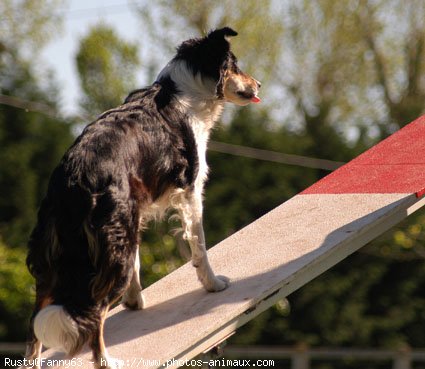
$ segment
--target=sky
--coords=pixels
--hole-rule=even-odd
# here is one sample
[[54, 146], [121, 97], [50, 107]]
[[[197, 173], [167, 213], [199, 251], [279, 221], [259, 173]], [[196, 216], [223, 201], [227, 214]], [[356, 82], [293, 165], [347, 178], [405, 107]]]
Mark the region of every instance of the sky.
[[[91, 26], [102, 21], [114, 27], [122, 38], [132, 41], [137, 40], [140, 33], [139, 21], [137, 16], [128, 1], [124, 0], [68, 0], [68, 5], [64, 10], [64, 20], [62, 30], [47, 46], [42, 54], [42, 58], [43, 62], [46, 66], [54, 71], [56, 79], [59, 83], [61, 110], [64, 114], [72, 114], [78, 112], [78, 102], [80, 94], [75, 59], [80, 39], [86, 34]], [[140, 83], [143, 80], [140, 74]]]

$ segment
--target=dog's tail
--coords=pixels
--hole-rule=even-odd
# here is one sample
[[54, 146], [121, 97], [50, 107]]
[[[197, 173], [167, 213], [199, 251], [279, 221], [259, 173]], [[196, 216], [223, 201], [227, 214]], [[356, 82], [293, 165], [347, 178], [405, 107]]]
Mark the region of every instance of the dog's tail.
[[79, 350], [82, 343], [77, 323], [65, 309], [63, 306], [57, 305], [49, 305], [41, 310], [35, 317], [34, 322], [34, 332], [36, 336], [46, 347], [53, 348], [71, 355]]
[[[43, 201], [39, 211], [38, 222], [32, 233], [28, 244], [29, 248], [27, 259], [28, 268], [36, 280], [36, 305], [31, 323], [33, 334], [47, 347], [54, 348], [70, 355], [76, 354], [82, 347], [95, 333], [101, 318], [101, 308], [91, 298], [90, 283], [92, 276], [96, 271], [89, 254], [89, 236], [82, 225], [90, 210], [90, 198], [81, 191], [77, 195], [69, 197], [61, 203], [65, 209], [62, 213], [56, 209], [57, 205], [47, 196]], [[74, 212], [70, 216], [70, 204], [63, 205], [64, 201], [73, 202], [75, 207]]]

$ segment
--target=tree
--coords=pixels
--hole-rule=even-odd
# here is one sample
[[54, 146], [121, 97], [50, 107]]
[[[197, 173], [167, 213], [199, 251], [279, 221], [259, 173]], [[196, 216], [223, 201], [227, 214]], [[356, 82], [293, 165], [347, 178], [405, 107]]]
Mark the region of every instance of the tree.
[[0, 51], [1, 59], [8, 57], [3, 52], [7, 50], [17, 54], [20, 58], [33, 60], [43, 47], [55, 34], [61, 26], [62, 20], [58, 10], [60, 6], [64, 4], [64, 0], [2, 0], [0, 3], [1, 25], [0, 40]]
[[33, 282], [25, 266], [25, 246], [31, 229], [34, 225], [37, 208], [45, 192], [50, 173], [71, 141], [72, 137], [70, 122], [59, 117], [57, 106], [57, 91], [53, 79], [39, 80], [40, 69], [36, 70], [39, 52], [61, 20], [55, 7], [62, 2], [45, 0], [39, 1], [31, 0], [21, 1], [5, 0], [0, 3], [1, 22], [0, 43], [0, 189], [0, 267], [0, 340], [24, 340], [27, 323], [30, 315], [32, 294], [31, 289]]
[[[0, 199], [0, 233], [6, 243], [11, 246], [24, 245], [35, 220], [36, 210], [47, 185], [47, 179], [71, 139], [70, 124], [54, 116], [57, 112], [56, 101], [57, 92], [52, 80], [42, 81], [45, 87], [41, 88], [34, 71], [38, 52], [48, 39], [48, 30], [55, 29], [60, 22], [55, 10], [60, 1], [25, 1], [17, 2], [6, 0], [0, 6], [7, 31], [0, 36], [0, 94], [7, 97], [11, 96], [27, 104], [28, 101], [35, 101], [52, 115], [48, 116], [32, 111], [4, 104], [0, 105], [0, 172], [0, 191], [4, 194]], [[29, 60], [26, 52], [33, 49], [33, 59]]]
[[80, 42], [80, 47], [76, 57], [76, 61], [82, 89], [84, 93], [81, 103], [82, 110], [90, 116], [97, 114], [121, 104], [123, 100], [131, 90], [135, 89], [136, 73], [140, 63], [138, 55], [138, 48], [136, 45], [119, 38], [115, 33], [114, 29], [104, 24], [98, 24], [92, 28], [89, 32]]
[[358, 2], [325, 0], [320, 2], [291, 2], [287, 9], [293, 14], [285, 36], [294, 64], [290, 70], [293, 74], [292, 80], [287, 84], [297, 102], [298, 109], [303, 116], [323, 116], [322, 120], [339, 125], [341, 130], [344, 121], [352, 127], [365, 127], [376, 137], [383, 138], [417, 117], [424, 112], [424, 100], [425, 88], [422, 82], [424, 75], [424, 3], [420, 1], [371, 1], [363, 0]]

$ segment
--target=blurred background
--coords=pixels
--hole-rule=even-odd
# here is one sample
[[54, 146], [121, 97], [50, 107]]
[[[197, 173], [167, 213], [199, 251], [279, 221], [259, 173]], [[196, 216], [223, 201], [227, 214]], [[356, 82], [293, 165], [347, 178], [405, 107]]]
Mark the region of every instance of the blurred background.
[[[208, 246], [213, 245], [267, 212], [422, 114], [425, 110], [425, 0], [263, 0], [211, 1], [207, 0], [107, 1], [57, 0], [0, 0], [0, 343], [24, 342], [34, 296], [32, 280], [25, 267], [26, 243], [51, 172], [81, 129], [103, 111], [119, 104], [131, 90], [152, 83], [181, 40], [205, 34], [209, 29], [229, 25], [240, 33], [231, 43], [242, 68], [262, 82], [261, 104], [242, 108], [227, 106], [221, 121], [213, 133], [208, 159], [211, 171], [205, 194], [205, 225]], [[402, 352], [425, 347], [425, 212], [419, 212], [261, 315], [241, 329], [229, 341], [229, 346], [279, 346], [300, 348], [362, 348]], [[150, 227], [144, 235], [141, 246], [142, 278], [145, 287], [182, 265], [188, 258], [188, 247], [170, 232], [175, 225], [167, 221]], [[386, 360], [350, 359], [314, 361], [315, 369], [346, 368], [390, 368], [393, 362]], [[290, 361], [281, 360], [278, 367], [290, 369]], [[411, 368], [425, 368], [425, 362], [413, 362]], [[286, 154], [299, 155], [296, 166]]]

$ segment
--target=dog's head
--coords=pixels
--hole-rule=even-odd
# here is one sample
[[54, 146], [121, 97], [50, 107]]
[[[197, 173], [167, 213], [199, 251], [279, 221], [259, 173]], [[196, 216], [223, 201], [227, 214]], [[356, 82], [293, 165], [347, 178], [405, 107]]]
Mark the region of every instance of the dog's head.
[[240, 70], [237, 64], [237, 59], [231, 51], [229, 37], [238, 35], [233, 29], [227, 27], [212, 31], [206, 36], [202, 38], [196, 38], [185, 41], [177, 48], [177, 54], [173, 60], [184, 61], [191, 70], [194, 76], [198, 75], [204, 80], [212, 80], [217, 98], [234, 103], [238, 105], [246, 105], [252, 102], [259, 102], [258, 91], [261, 85], [260, 82]]

